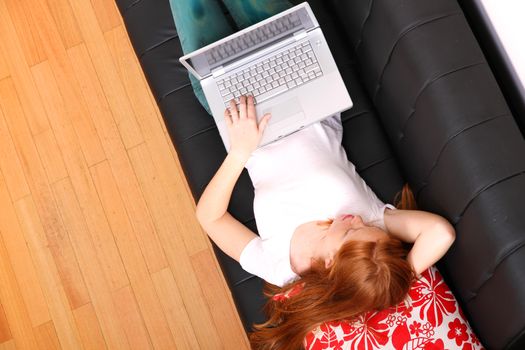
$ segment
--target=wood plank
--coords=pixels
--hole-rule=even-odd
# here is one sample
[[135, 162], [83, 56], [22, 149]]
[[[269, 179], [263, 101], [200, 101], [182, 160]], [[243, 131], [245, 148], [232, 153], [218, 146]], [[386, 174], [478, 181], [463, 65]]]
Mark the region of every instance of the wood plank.
[[116, 1], [98, 0], [90, 0], [98, 20], [99, 26], [102, 32], [106, 32], [117, 26], [122, 24], [121, 17], [116, 5]]
[[[46, 240], [46, 235], [38, 214], [36, 206], [33, 200], [32, 196], [27, 196], [16, 202], [15, 207], [24, 235], [26, 241], [33, 257], [43, 291], [46, 298], [48, 308], [56, 330], [61, 346], [65, 349], [81, 349], [79, 330], [75, 326], [75, 322], [70, 307], [70, 303], [66, 291], [73, 295], [80, 295], [85, 293], [84, 289], [80, 290], [73, 289], [80, 285], [62, 279], [49, 246]], [[82, 280], [81, 274], [70, 276], [72, 280], [79, 278]], [[78, 265], [76, 260], [71, 262], [76, 266]], [[77, 299], [82, 300], [79, 296]]]
[[70, 177], [73, 184], [96, 249], [98, 258], [101, 264], [102, 270], [111, 286], [111, 290], [116, 290], [130, 283], [128, 278], [105, 215], [96, 190], [91, 179], [88, 168], [79, 145], [77, 136], [72, 125], [67, 119], [67, 113], [63, 106], [63, 100], [55, 81], [49, 62], [45, 61], [33, 67], [32, 71], [47, 111], [55, 135]]
[[40, 34], [32, 15], [32, 5], [30, 1], [10, 0], [5, 0], [17, 34], [18, 38], [27, 61], [30, 66], [43, 61], [47, 58], [43, 42], [40, 36]]
[[[198, 340], [201, 347], [207, 349], [214, 349], [221, 346], [221, 340], [213, 323], [213, 320], [190, 261], [189, 256], [185, 253], [185, 246], [180, 233], [181, 232], [174, 229], [170, 231], [166, 230], [160, 230], [159, 234], [169, 261], [171, 269], [174, 275], [182, 297]], [[144, 143], [128, 151], [138, 177], [140, 184], [149, 203], [154, 201], [159, 190], [155, 175], [151, 175], [154, 168], [147, 146]], [[176, 223], [188, 219], [185, 217], [178, 217], [178, 213], [175, 212], [170, 214], [176, 217]]]
[[94, 245], [81, 209], [70, 180], [67, 178], [52, 185], [53, 193], [57, 201], [60, 213], [65, 226], [70, 234], [73, 246], [87, 286], [90, 292], [91, 299], [100, 323], [103, 334], [109, 348], [114, 349], [129, 348], [129, 345], [124, 328], [124, 323], [121, 319], [117, 317], [118, 314], [112, 299], [110, 288], [110, 284], [100, 273], [102, 267], [98, 260]]
[[68, 174], [63, 160], [62, 155], [57, 143], [53, 130], [48, 130], [34, 136], [35, 145], [39, 151], [46, 174], [49, 182], [53, 183], [68, 176]]
[[130, 101], [126, 93], [122, 82], [117, 73], [108, 48], [103, 36], [103, 32], [99, 26], [94, 10], [89, 1], [70, 0], [71, 5], [80, 29], [83, 35], [85, 43], [101, 84], [126, 148], [130, 148], [143, 142], [143, 137], [137, 124], [135, 111], [131, 107]]
[[29, 68], [19, 41], [17, 40], [17, 35], [6, 5], [4, 0], [0, 0], [0, 51], [4, 53], [4, 58], [9, 70], [12, 80], [20, 98], [25, 113], [30, 121], [30, 126], [32, 134], [37, 134], [48, 129], [49, 125], [43, 106], [33, 82]]
[[8, 322], [6, 318], [2, 303], [0, 303], [0, 343], [4, 343], [13, 338], [10, 330]]
[[40, 349], [52, 350], [57, 349], [57, 350], [61, 349], [60, 343], [52, 320], [34, 328], [35, 334], [36, 339]]
[[0, 168], [4, 175], [7, 186], [12, 200], [14, 201], [29, 194], [30, 190], [25, 178], [20, 161], [12, 140], [11, 135], [7, 126], [1, 106], [0, 107], [0, 149], [2, 150], [0, 153]]
[[14, 340], [11, 340], [4, 343], [0, 343], [0, 350], [17, 350], [17, 348], [15, 344]]
[[145, 328], [141, 313], [139, 309], [131, 286], [127, 286], [113, 292], [113, 298], [120, 317], [126, 324], [125, 328], [127, 333], [128, 339], [131, 347], [137, 349], [148, 349], [157, 348], [174, 349], [173, 340], [170, 335], [168, 339], [164, 337], [157, 337], [157, 333], [152, 335], [153, 343], [159, 344], [153, 348], [152, 342], [148, 333]]
[[74, 46], [82, 42], [83, 40], [82, 36], [68, 0], [47, 0], [46, 3], [54, 20], [62, 41], [63, 47], [68, 48]]
[[10, 328], [11, 334], [18, 348], [22, 348], [33, 349], [37, 347], [37, 343], [33, 331], [27, 308], [22, 297], [21, 291], [19, 286], [3, 239], [0, 239], [0, 303], [2, 303], [6, 318]]
[[[79, 87], [82, 82], [78, 82], [74, 73], [75, 68], [74, 63], [70, 62], [53, 19], [48, 7], [38, 1], [34, 1], [33, 6], [36, 9], [34, 19], [38, 26], [47, 52], [48, 60], [53, 72], [55, 81], [61, 96], [62, 105], [65, 111], [64, 119], [73, 124], [80, 145], [88, 165], [96, 164], [106, 158], [100, 143], [98, 135], [92, 119], [88, 112]], [[46, 86], [46, 81], [35, 81], [40, 91]], [[34, 72], [36, 67], [31, 70]]]
[[[106, 212], [108, 216], [109, 221], [122, 257], [128, 269], [129, 278], [148, 331], [141, 332], [151, 337], [152, 343], [155, 348], [174, 347], [174, 343], [169, 330], [168, 324], [157, 296], [146, 264], [145, 259], [135, 235], [123, 202], [109, 165], [106, 161], [91, 168], [92, 177]], [[132, 326], [136, 330], [142, 328], [142, 321]]]
[[8, 193], [5, 182], [0, 172], [0, 209], [0, 237], [4, 240], [12, 268], [17, 277], [17, 283], [20, 288], [20, 294], [25, 304], [30, 312], [31, 325], [34, 326], [44, 323], [50, 320], [50, 316], [44, 296], [35, 269], [31, 255], [19, 225], [17, 217]]
[[9, 70], [9, 69], [7, 64], [3, 56], [3, 54], [4, 53], [0, 52], [0, 80], [10, 75]]
[[60, 278], [65, 288], [68, 299], [73, 308], [90, 301], [89, 296], [81, 276], [69, 239], [60, 219], [55, 202], [46, 179], [46, 175], [36, 148], [23, 111], [17, 96], [12, 79], [8, 78], [0, 81], [0, 104], [4, 112], [4, 116], [11, 134], [16, 149], [39, 214], [40, 219], [44, 228], [46, 239], [45, 245], [49, 246], [59, 270]]
[[83, 350], [102, 350], [107, 348], [97, 316], [92, 304], [93, 303], [88, 303], [74, 310], [73, 312], [80, 335], [82, 339]]
[[[171, 156], [174, 161], [183, 181], [184, 186], [188, 195], [189, 201], [193, 208], [195, 208], [195, 204], [191, 190], [186, 180], [180, 164], [177, 152], [171, 140], [171, 137], [166, 127], [162, 114], [157, 106], [155, 98], [151, 92], [149, 86], [143, 73], [140, 69], [140, 65], [132, 48], [131, 41], [120, 39], [118, 42], [123, 49], [120, 53], [121, 57], [124, 55], [131, 55], [135, 58], [136, 64], [135, 66], [128, 64], [129, 68], [127, 69], [135, 76], [140, 75], [147, 93], [149, 100], [150, 101], [145, 103], [153, 106], [157, 121], [162, 130], [164, 138], [168, 146]], [[211, 243], [205, 234], [207, 244], [211, 249]], [[142, 131], [145, 135], [148, 145], [150, 140], [147, 137], [148, 133]], [[196, 253], [202, 249], [197, 249], [192, 252]], [[127, 38], [127, 33], [123, 33]], [[130, 62], [130, 60], [126, 60], [125, 62]], [[136, 69], [139, 73], [135, 72]], [[117, 31], [120, 28], [116, 28]]]
[[192, 256], [191, 260], [205, 298], [212, 313], [214, 323], [223, 342], [224, 348], [229, 349], [249, 349], [250, 345], [238, 316], [233, 307], [223, 301], [231, 300], [231, 296], [219, 271], [216, 265], [215, 258], [210, 250], [207, 249]]
[[[176, 153], [175, 148], [174, 148], [168, 131], [165, 124], [164, 119], [158, 108], [157, 109], [156, 107], [155, 112], [157, 116], [157, 119], [161, 127], [166, 139], [170, 145], [173, 150], [174, 156]], [[152, 93], [151, 92], [148, 87], [150, 103], [153, 105], [157, 106], [156, 100]], [[143, 76], [143, 81], [147, 86], [147, 82], [145, 76]], [[130, 49], [132, 49], [131, 44], [129, 41], [129, 45]], [[174, 159], [178, 159], [176, 155]]]
[[170, 325], [171, 330], [176, 342], [177, 348], [182, 349], [198, 349], [200, 347], [198, 342], [179, 289], [170, 268], [166, 268], [151, 275], [158, 295], [167, 318]]
[[[158, 181], [156, 200], [147, 202], [150, 207], [156, 206], [152, 213], [155, 220], [156, 227], [171, 230], [175, 229], [182, 235], [188, 255], [190, 255], [208, 248], [206, 235], [202, 233], [200, 226], [195, 218], [191, 197], [187, 197], [184, 177], [177, 160], [175, 162], [169, 150], [172, 146], [163, 133], [162, 126], [158, 119], [156, 110], [159, 110], [146, 95], [151, 95], [133, 52], [128, 38], [123, 27], [120, 26], [104, 34], [112, 55], [120, 77], [124, 84], [134, 110], [137, 111], [137, 119], [149, 150], [156, 170], [152, 169]], [[181, 222], [173, 221], [173, 212], [179, 212], [181, 216], [188, 219]]]
[[117, 185], [134, 229], [135, 234], [140, 245], [150, 272], [154, 272], [166, 267], [168, 264], [146, 204], [135, 174], [128, 157], [125, 146], [119, 136], [118, 128], [110, 112], [106, 109], [107, 103], [103, 94], [103, 90], [98, 79], [85, 45], [79, 45], [68, 50], [71, 60], [78, 63], [76, 72], [79, 81], [83, 81], [82, 92], [92, 115], [97, 116], [95, 120], [98, 132], [101, 136], [111, 169], [116, 179], [119, 179]]

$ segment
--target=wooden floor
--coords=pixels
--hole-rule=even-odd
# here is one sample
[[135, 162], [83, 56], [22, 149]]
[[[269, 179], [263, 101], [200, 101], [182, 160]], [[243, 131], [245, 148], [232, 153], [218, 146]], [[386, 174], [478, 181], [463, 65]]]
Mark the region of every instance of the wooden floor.
[[207, 238], [194, 218], [194, 204], [161, 118], [133, 52], [114, 0], [0, 0], [0, 349], [244, 349], [250, 347]]

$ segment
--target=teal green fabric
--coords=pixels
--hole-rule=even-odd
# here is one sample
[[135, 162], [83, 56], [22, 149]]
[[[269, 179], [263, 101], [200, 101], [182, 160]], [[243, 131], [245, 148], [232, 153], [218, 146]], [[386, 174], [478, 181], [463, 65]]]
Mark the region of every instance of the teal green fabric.
[[[235, 22], [237, 28], [233, 28], [225, 17], [218, 0], [170, 0], [171, 10], [184, 54], [187, 54], [240, 30], [268, 18], [293, 6], [292, 4], [285, 0], [222, 0]], [[188, 73], [195, 94], [199, 101], [210, 115], [212, 115], [200, 83], [192, 74]]]

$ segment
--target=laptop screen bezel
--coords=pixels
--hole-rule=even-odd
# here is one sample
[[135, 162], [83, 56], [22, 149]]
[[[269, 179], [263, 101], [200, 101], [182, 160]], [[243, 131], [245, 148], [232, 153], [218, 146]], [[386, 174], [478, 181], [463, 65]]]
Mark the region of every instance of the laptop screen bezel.
[[251, 26], [243, 29], [234, 33], [211, 44], [205, 46], [186, 55], [180, 57], [179, 60], [184, 67], [199, 80], [202, 80], [212, 75], [216, 68], [208, 74], [201, 76], [193, 67], [188, 61], [193, 57], [198, 55], [209, 50], [214, 47], [226, 42], [238, 36], [242, 35], [255, 29], [255, 26], [260, 26], [270, 22], [274, 20], [279, 17], [284, 16], [288, 14], [298, 10], [303, 7], [305, 7], [314, 26], [307, 31], [309, 31], [314, 29], [318, 27], [319, 25], [309, 5], [306, 1], [291, 8], [279, 13], [278, 15], [270, 17]]

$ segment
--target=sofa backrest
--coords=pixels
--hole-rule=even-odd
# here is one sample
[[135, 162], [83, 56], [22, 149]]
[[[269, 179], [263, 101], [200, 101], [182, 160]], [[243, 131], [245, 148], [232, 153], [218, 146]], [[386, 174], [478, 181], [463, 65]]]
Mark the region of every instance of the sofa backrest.
[[525, 275], [523, 271], [525, 262], [525, 211], [522, 202], [525, 197], [525, 142], [478, 44], [457, 2], [453, 0], [430, 1], [410, 0], [364, 0], [343, 2], [332, 0], [333, 13], [344, 26], [348, 42], [354, 49], [363, 82], [374, 104], [421, 208], [443, 215], [454, 224], [457, 232], [456, 241], [439, 266], [460, 302], [477, 334], [488, 348], [501, 349], [508, 347], [520, 348], [524, 345], [525, 313]]

